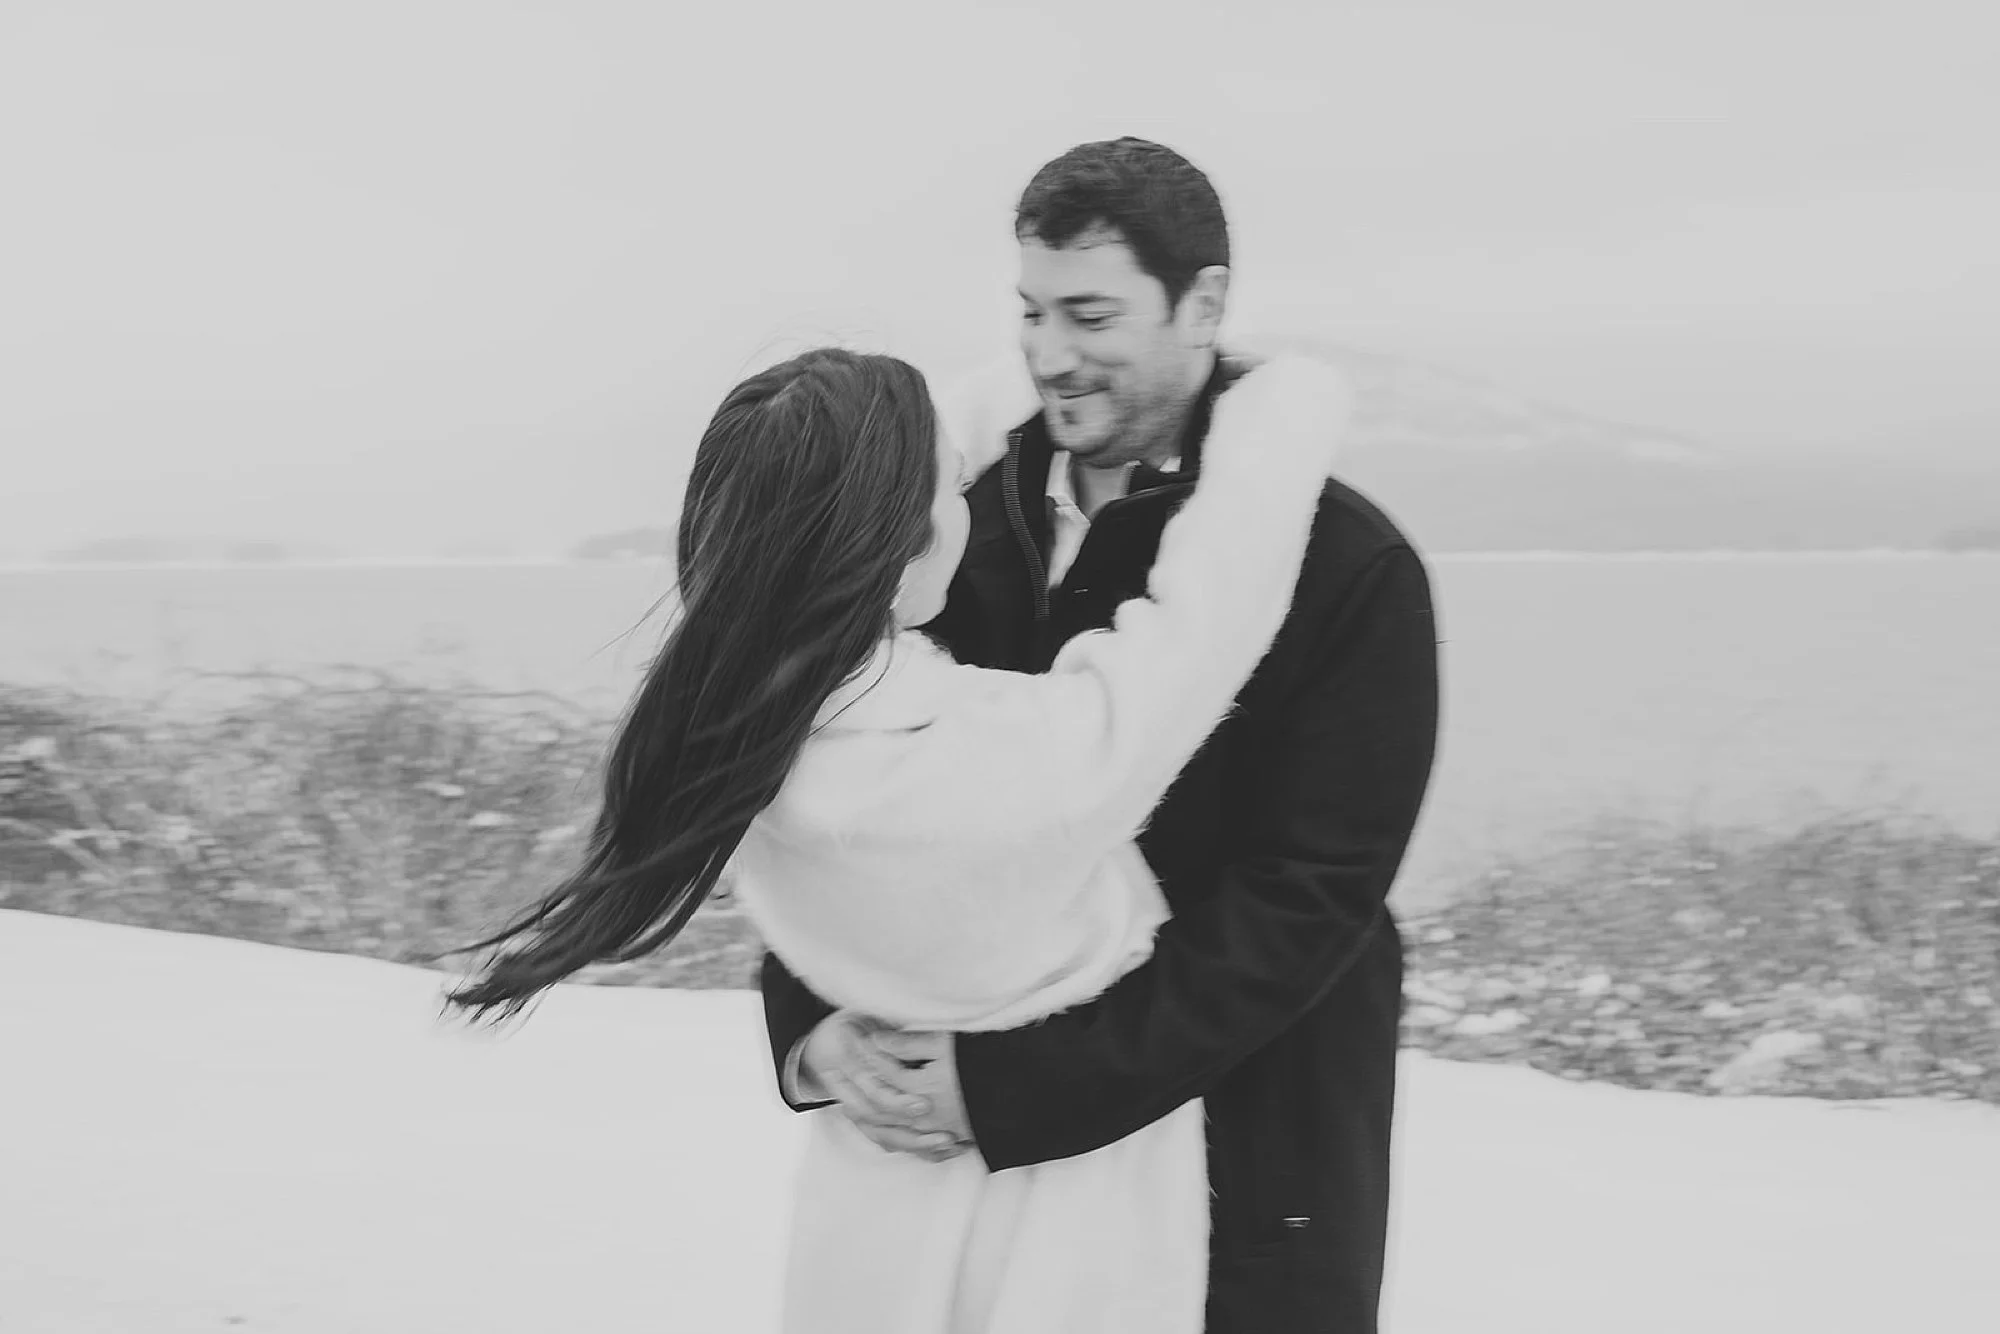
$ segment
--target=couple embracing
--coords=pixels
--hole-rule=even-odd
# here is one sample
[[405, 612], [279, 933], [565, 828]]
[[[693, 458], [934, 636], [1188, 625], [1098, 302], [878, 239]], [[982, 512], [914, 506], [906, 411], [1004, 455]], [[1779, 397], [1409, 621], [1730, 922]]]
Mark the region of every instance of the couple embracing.
[[1206, 177], [1171, 149], [1124, 138], [1076, 147], [1038, 172], [1016, 210], [1024, 361], [938, 396], [901, 360], [821, 349], [754, 376], [729, 393], [701, 440], [677, 537], [681, 611], [619, 729], [590, 853], [576, 873], [487, 944], [506, 947], [452, 998], [471, 1012], [507, 1014], [583, 965], [655, 950], [680, 931], [726, 871], [769, 948], [761, 980], [779, 1090], [811, 1123], [796, 1185], [785, 1292], [785, 1330], [833, 1334], [1369, 1334], [1376, 1328], [1386, 1237], [1402, 954], [1386, 900], [1428, 783], [1437, 726], [1437, 645], [1426, 571], [1409, 542], [1375, 506], [1332, 477], [1351, 406], [1340, 376], [1308, 358], [1247, 359], [1220, 344], [1231, 256], [1222, 207]]

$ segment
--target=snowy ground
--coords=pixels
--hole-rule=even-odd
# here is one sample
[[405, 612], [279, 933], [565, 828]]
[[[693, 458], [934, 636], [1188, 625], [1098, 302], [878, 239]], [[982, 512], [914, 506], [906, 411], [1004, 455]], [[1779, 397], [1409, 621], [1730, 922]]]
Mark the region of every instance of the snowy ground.
[[[238, 1330], [347, 1334], [770, 1330], [789, 1162], [799, 1127], [771, 1093], [757, 1006], [752, 995], [562, 988], [520, 1029], [496, 1040], [435, 1023], [438, 976], [371, 961], [0, 912], [0, 1329], [10, 1334], [154, 1334]], [[1394, 1334], [1645, 1331], [1944, 1331], [1992, 1328], [2000, 1310], [2000, 1112], [1930, 1103], [1859, 1107], [1768, 1100], [1716, 1101], [1572, 1084], [1520, 1070], [1450, 1064], [1413, 1055], [1407, 1061], [1390, 1321]]]

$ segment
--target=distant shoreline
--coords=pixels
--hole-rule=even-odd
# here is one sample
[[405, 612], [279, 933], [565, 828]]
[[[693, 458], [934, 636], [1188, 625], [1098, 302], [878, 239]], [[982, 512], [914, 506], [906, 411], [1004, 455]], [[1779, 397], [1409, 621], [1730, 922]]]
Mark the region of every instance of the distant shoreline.
[[[237, 571], [256, 574], [311, 570], [460, 568], [465, 569], [627, 567], [666, 565], [666, 556], [607, 558], [536, 557], [509, 558], [440, 558], [383, 556], [271, 562], [191, 561], [138, 561], [0, 562], [0, 574], [42, 573], [201, 572]], [[1561, 550], [1425, 551], [1427, 561], [1454, 563], [1524, 563], [1606, 561], [1647, 562], [1729, 561], [1958, 560], [2000, 557], [2000, 551], [1980, 550], [1953, 551], [1915, 548], [1858, 548], [1806, 550], [1716, 549], [1674, 550]]]

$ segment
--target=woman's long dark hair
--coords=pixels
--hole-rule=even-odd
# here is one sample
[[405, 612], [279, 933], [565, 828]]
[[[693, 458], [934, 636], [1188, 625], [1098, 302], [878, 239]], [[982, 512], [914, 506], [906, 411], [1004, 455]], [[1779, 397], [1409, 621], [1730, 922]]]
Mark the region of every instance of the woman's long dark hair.
[[510, 946], [447, 999], [477, 1017], [511, 1017], [544, 989], [594, 962], [633, 959], [671, 942], [704, 902], [753, 819], [776, 797], [828, 696], [867, 665], [892, 626], [892, 606], [906, 565], [928, 549], [938, 476], [935, 410], [922, 374], [895, 358], [821, 348], [738, 384], [714, 414], [697, 451], [677, 536], [680, 612], [621, 724], [606, 770], [602, 808], [583, 865], [533, 907], [468, 951]]

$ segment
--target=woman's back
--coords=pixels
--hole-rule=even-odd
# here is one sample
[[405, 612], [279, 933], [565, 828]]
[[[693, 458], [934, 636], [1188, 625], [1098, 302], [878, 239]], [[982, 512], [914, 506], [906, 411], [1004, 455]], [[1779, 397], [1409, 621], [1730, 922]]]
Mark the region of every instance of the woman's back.
[[[731, 867], [739, 898], [772, 947], [825, 997], [900, 1026], [964, 1031], [1013, 1027], [1091, 998], [1143, 959], [1166, 909], [1157, 884], [1128, 837], [1091, 854], [1079, 855], [1074, 840], [994, 825], [990, 846], [951, 836], [968, 794], [961, 785], [930, 781], [937, 770], [984, 759], [960, 715], [1005, 714], [1033, 704], [1035, 678], [959, 666], [917, 632], [897, 638], [870, 690], [842, 703], [837, 716], [809, 741], [780, 795], [753, 824]], [[1033, 731], [1021, 731], [1015, 741], [1032, 746]]]

